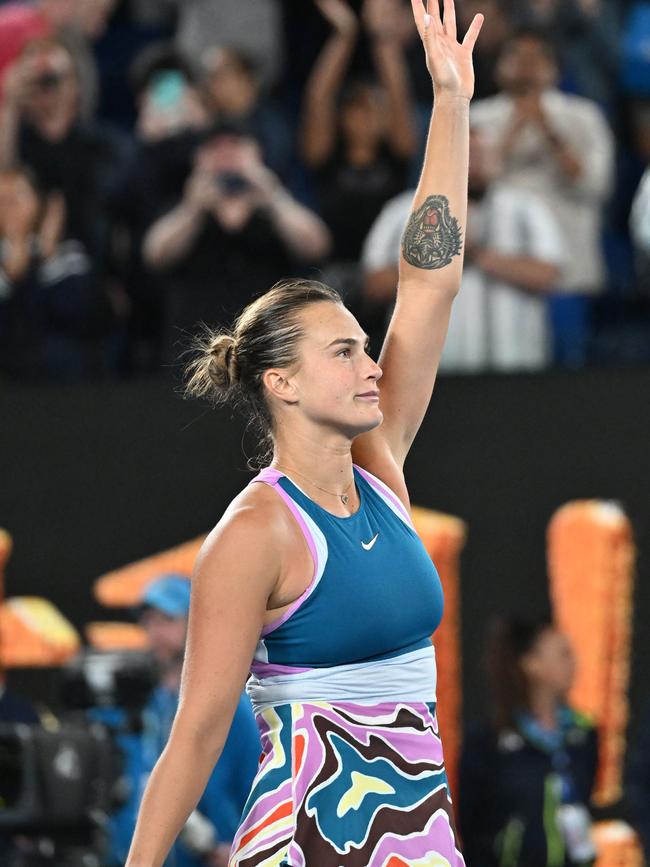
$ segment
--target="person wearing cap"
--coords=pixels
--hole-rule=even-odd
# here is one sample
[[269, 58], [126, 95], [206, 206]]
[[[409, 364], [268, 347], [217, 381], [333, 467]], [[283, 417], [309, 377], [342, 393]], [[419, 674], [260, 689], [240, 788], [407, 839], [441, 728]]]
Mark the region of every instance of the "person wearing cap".
[[192, 332], [200, 321], [225, 325], [265, 286], [323, 259], [329, 251], [330, 237], [327, 227], [317, 215], [295, 200], [266, 162], [262, 147], [252, 128], [232, 121], [220, 121], [203, 135], [191, 158], [192, 169], [178, 201], [150, 226], [143, 243], [143, 262], [158, 277], [164, 296], [164, 355], [174, 358], [174, 344], [184, 332]]
[[[165, 863], [165, 867], [197, 867], [208, 864], [212, 867], [225, 867], [231, 843], [257, 768], [260, 752], [259, 736], [249, 699], [242, 694], [224, 750], [223, 757], [209, 779], [203, 796]], [[143, 712], [142, 753], [142, 774], [137, 783], [133, 819], [149, 775], [167, 742], [179, 701], [180, 683], [190, 605], [191, 583], [187, 577], [179, 574], [164, 574], [146, 586], [136, 613], [139, 622], [148, 634], [151, 651], [158, 669], [158, 684], [152, 693]], [[133, 826], [128, 829], [129, 840], [133, 832]]]

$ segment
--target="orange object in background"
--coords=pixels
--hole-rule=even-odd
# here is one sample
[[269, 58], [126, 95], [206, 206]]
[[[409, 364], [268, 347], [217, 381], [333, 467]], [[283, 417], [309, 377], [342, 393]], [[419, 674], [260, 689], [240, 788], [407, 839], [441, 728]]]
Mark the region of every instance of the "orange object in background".
[[150, 641], [145, 630], [137, 624], [117, 622], [91, 622], [86, 625], [85, 630], [86, 637], [90, 646], [97, 650], [104, 651], [131, 650], [148, 650], [150, 646]]
[[0, 527], [0, 604], [4, 597], [4, 577], [7, 563], [11, 554], [13, 544], [11, 535], [7, 531]]
[[596, 867], [643, 867], [644, 863], [643, 853], [636, 834], [630, 826], [621, 821], [603, 821], [595, 825], [593, 834], [598, 856]]
[[80, 635], [51, 602], [39, 597], [14, 597], [3, 601], [5, 568], [12, 551], [12, 538], [6, 530], [0, 528], [0, 669], [19, 667], [42, 667], [59, 666], [76, 654], [81, 645]]
[[2, 667], [46, 667], [62, 665], [75, 655], [81, 647], [80, 637], [76, 630], [51, 602], [39, 597], [11, 597], [0, 606], [0, 658]]
[[206, 536], [202, 536], [167, 550], [142, 559], [121, 568], [112, 571], [98, 578], [94, 585], [94, 595], [98, 602], [107, 607], [128, 607], [136, 605], [140, 602], [145, 587], [158, 576], [167, 573], [177, 573], [191, 576], [196, 556]]
[[448, 515], [416, 507], [412, 511], [415, 527], [440, 575], [445, 596], [443, 620], [434, 637], [437, 661], [437, 674], [438, 720], [443, 743], [447, 774], [453, 795], [457, 790], [458, 766], [461, 742], [462, 682], [460, 638], [460, 555], [466, 539], [466, 526], [462, 520]]
[[617, 503], [601, 501], [576, 501], [565, 505], [555, 513], [548, 528], [548, 563], [551, 596], [558, 625], [568, 635], [577, 657], [578, 671], [570, 699], [573, 705], [594, 717], [599, 729], [600, 759], [594, 802], [602, 807], [620, 800], [622, 792], [622, 777], [628, 709], [627, 693], [629, 680], [632, 619], [632, 600], [635, 569], [635, 551], [631, 524]]

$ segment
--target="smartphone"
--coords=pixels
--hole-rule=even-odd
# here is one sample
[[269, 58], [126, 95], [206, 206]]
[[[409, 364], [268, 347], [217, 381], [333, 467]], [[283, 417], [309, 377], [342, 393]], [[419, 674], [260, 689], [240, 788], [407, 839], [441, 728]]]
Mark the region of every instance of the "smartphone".
[[150, 85], [151, 100], [154, 106], [159, 109], [166, 112], [172, 111], [178, 108], [183, 98], [186, 86], [186, 80], [183, 74], [179, 71], [170, 70], [159, 72], [154, 76]]

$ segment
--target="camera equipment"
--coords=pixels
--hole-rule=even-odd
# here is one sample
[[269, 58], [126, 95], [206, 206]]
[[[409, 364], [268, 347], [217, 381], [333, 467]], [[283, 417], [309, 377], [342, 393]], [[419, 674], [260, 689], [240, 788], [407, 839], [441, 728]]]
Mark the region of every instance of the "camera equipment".
[[67, 711], [59, 729], [49, 731], [38, 725], [4, 724], [0, 726], [0, 864], [4, 867], [105, 867], [109, 815], [124, 800], [125, 784], [123, 777], [125, 758], [121, 742], [126, 733], [137, 730], [141, 712], [155, 683], [155, 669], [150, 655], [145, 653], [88, 651], [80, 654], [61, 670], [59, 677], [61, 698]]
[[83, 710], [99, 707], [121, 707], [136, 711], [142, 710], [156, 682], [155, 668], [151, 655], [143, 652], [125, 651], [104, 652], [89, 650], [80, 654], [61, 670], [61, 696], [64, 706], [71, 710]]
[[110, 785], [113, 774], [113, 756], [109, 733], [104, 726], [96, 725], [85, 726], [67, 725], [54, 732], [46, 731], [38, 725], [14, 724], [1, 724], [0, 730], [0, 831], [7, 833], [84, 829], [96, 820], [98, 811], [107, 810], [110, 804]]
[[59, 73], [53, 72], [45, 72], [33, 79], [32, 86], [39, 89], [46, 90], [52, 89], [57, 87], [64, 81], [64, 76]]
[[223, 172], [216, 175], [215, 182], [228, 196], [235, 196], [243, 194], [251, 189], [251, 183], [243, 176], [233, 172]]

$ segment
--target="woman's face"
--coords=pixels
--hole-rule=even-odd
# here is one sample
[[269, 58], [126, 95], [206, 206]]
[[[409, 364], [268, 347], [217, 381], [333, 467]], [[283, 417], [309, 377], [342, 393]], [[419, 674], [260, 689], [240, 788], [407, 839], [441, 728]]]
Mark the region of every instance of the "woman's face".
[[77, 113], [79, 91], [77, 78], [72, 59], [65, 49], [54, 46], [48, 46], [21, 61], [25, 87], [25, 109], [29, 116], [37, 121], [45, 121], [63, 116], [71, 118]]
[[351, 313], [341, 305], [327, 301], [310, 304], [299, 315], [305, 336], [301, 339], [299, 361], [287, 377], [289, 389], [288, 398], [313, 423], [327, 427], [350, 438], [376, 428], [384, 418], [379, 407], [379, 383], [382, 373], [381, 368], [367, 353], [367, 336]]
[[575, 658], [567, 637], [554, 629], [549, 628], [542, 633], [537, 640], [534, 647], [522, 660], [524, 671], [530, 680], [533, 687], [541, 687], [549, 689], [557, 695], [558, 699], [562, 699], [566, 697], [573, 683], [575, 672]]
[[211, 53], [206, 65], [205, 80], [208, 97], [214, 109], [230, 114], [236, 115], [249, 112], [257, 100], [259, 93], [259, 88], [255, 78], [244, 69], [242, 65], [231, 53], [224, 49], [216, 49]]
[[515, 40], [512, 40], [503, 52], [498, 62], [497, 69], [497, 75], [502, 89], [510, 93], [525, 93], [532, 90], [541, 90], [553, 85], [557, 74], [557, 70], [551, 57], [545, 48], [543, 43], [532, 37], [523, 36]]
[[343, 106], [340, 117], [341, 128], [347, 141], [351, 143], [368, 142], [375, 143], [382, 139], [386, 131], [385, 114], [382, 98], [380, 94], [371, 88], [367, 87], [359, 91], [353, 99]]

